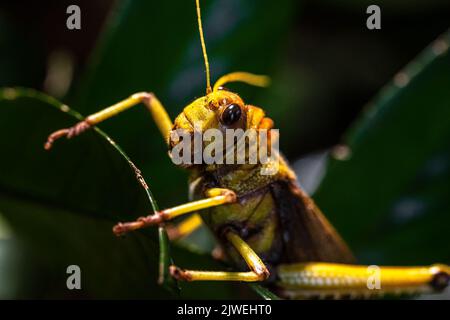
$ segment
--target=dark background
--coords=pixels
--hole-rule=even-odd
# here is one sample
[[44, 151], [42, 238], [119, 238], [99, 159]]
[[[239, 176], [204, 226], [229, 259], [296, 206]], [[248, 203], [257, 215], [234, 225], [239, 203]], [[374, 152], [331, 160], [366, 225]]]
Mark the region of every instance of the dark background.
[[[413, 265], [450, 262], [449, 239], [450, 185], [450, 101], [449, 59], [447, 53], [427, 64], [418, 55], [449, 27], [450, 5], [449, 1], [380, 1], [207, 0], [201, 1], [206, 39], [213, 81], [225, 73], [239, 70], [271, 75], [273, 83], [267, 90], [239, 84], [229, 85], [248, 102], [264, 108], [280, 130], [281, 148], [300, 175], [301, 182], [341, 233], [362, 263]], [[156, 285], [158, 269], [158, 246], [155, 229], [135, 233], [124, 239], [116, 239], [110, 232], [112, 224], [148, 213], [150, 209], [126, 162], [103, 140], [91, 132], [69, 142], [59, 142], [49, 154], [42, 151], [42, 145], [49, 132], [74, 124], [75, 119], [47, 107], [57, 102], [37, 98], [11, 99], [11, 91], [0, 91], [0, 298], [173, 298], [169, 292]], [[154, 91], [173, 118], [190, 102], [205, 93], [204, 70], [196, 22], [194, 1], [0, 1], [0, 87], [29, 87], [45, 92], [86, 116], [139, 91]], [[145, 109], [138, 107], [100, 125], [127, 153], [142, 171], [161, 208], [187, 201], [187, 173], [173, 166], [167, 156], [166, 147]], [[213, 243], [204, 230], [192, 238], [200, 253], [185, 245], [172, 245], [175, 263], [185, 267], [219, 269], [226, 267], [212, 261], [206, 251]], [[246, 286], [210, 283], [183, 285], [181, 296], [189, 298], [222, 298], [253, 297]], [[67, 291], [65, 267], [77, 263], [83, 271], [83, 291]], [[422, 73], [405, 88], [394, 81], [394, 90], [381, 90], [408, 64]], [[66, 30], [66, 7], [77, 3], [81, 9], [81, 30]], [[381, 30], [368, 30], [366, 9], [371, 3], [381, 6]], [[350, 160], [344, 157], [330, 150], [350, 151]], [[426, 49], [425, 57], [434, 56], [433, 49]]]

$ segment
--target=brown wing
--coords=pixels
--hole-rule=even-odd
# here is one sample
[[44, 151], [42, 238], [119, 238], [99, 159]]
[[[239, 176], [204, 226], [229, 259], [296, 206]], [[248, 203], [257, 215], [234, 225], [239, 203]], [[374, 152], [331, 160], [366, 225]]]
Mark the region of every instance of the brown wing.
[[355, 259], [348, 247], [333, 227], [308, 195], [293, 181], [277, 181], [270, 186], [276, 202], [278, 214], [283, 234], [284, 249], [282, 262], [286, 263], [301, 262], [323, 262], [352, 263]]

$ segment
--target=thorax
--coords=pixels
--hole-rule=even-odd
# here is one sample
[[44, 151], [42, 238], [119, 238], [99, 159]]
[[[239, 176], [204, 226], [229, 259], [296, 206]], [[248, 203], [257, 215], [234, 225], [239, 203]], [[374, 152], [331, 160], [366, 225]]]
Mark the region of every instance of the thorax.
[[192, 173], [190, 184], [190, 199], [203, 199], [205, 190], [213, 187], [228, 188], [236, 193], [238, 199], [236, 203], [214, 207], [201, 212], [202, 219], [215, 235], [232, 261], [239, 266], [245, 266], [242, 260], [234, 249], [223, 240], [223, 233], [227, 228], [231, 228], [236, 232], [266, 261], [274, 261], [278, 260], [282, 244], [279, 219], [276, 207], [276, 200], [273, 196], [270, 185], [280, 179], [289, 179], [293, 174], [282, 158], [278, 172], [272, 175], [263, 174], [261, 164], [257, 165], [224, 166], [211, 170], [196, 172]]

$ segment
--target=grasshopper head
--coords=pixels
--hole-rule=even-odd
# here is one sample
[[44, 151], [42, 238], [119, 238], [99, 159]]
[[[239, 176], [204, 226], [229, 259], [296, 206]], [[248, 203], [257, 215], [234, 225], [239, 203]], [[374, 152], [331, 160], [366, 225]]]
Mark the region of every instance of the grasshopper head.
[[[226, 129], [235, 129], [239, 128], [245, 130], [247, 125], [247, 107], [243, 101], [237, 94], [222, 89], [211, 92], [204, 96], [197, 99], [185, 107], [181, 113], [175, 118], [174, 125], [169, 138], [169, 153], [171, 154], [173, 148], [181, 142], [190, 144], [192, 158], [197, 151], [202, 153], [207, 144], [202, 139], [200, 151], [198, 148], [194, 149], [194, 135], [202, 137], [205, 132], [210, 129], [218, 129], [225, 135]], [[183, 166], [188, 167], [184, 162]], [[186, 139], [190, 139], [188, 143]]]
[[218, 79], [213, 88], [207, 85], [207, 95], [197, 99], [187, 106], [175, 121], [174, 129], [182, 129], [191, 131], [195, 128], [200, 131], [204, 131], [212, 128], [221, 130], [230, 129], [244, 129], [254, 128], [263, 119], [264, 113], [262, 109], [246, 105], [239, 95], [227, 90], [222, 86], [231, 82], [243, 82], [255, 86], [264, 87], [268, 85], [270, 80], [267, 76], [261, 75], [257, 75], [245, 72], [234, 72], [225, 75]]
[[228, 128], [240, 128], [245, 129], [246, 123], [246, 106], [242, 99], [237, 94], [224, 90], [217, 90], [197, 99], [184, 108], [183, 112], [176, 117], [173, 129], [178, 129], [185, 130], [192, 133], [196, 130], [202, 132], [213, 128], [221, 130]]
[[[169, 139], [169, 153], [171, 154], [174, 147], [182, 141], [186, 143], [186, 138], [189, 139], [189, 147], [191, 150], [191, 155], [193, 158], [196, 152], [203, 152], [206, 147], [214, 143], [218, 143], [217, 138], [209, 139], [205, 139], [208, 130], [215, 130], [215, 133], [220, 133], [223, 139], [227, 136], [227, 131], [240, 129], [244, 132], [248, 129], [258, 129], [262, 127], [266, 129], [270, 129], [272, 125], [272, 121], [268, 118], [264, 118], [265, 114], [261, 108], [246, 104], [240, 96], [221, 87], [219, 87], [204, 96], [197, 99], [184, 108], [183, 112], [176, 117]], [[200, 138], [199, 147], [194, 145], [196, 135]], [[225, 139], [220, 142], [224, 149], [227, 145]], [[188, 167], [184, 162], [181, 166]]]
[[[169, 154], [171, 154], [175, 147], [179, 145], [185, 139], [189, 138], [191, 152], [192, 158], [197, 153], [203, 152], [204, 148], [217, 141], [211, 140], [205, 144], [203, 139], [199, 151], [195, 143], [195, 137], [199, 135], [203, 138], [207, 130], [213, 130], [221, 132], [223, 137], [228, 129], [238, 129], [245, 130], [251, 128], [259, 129], [260, 123], [265, 122], [264, 127], [271, 127], [272, 123], [270, 119], [264, 117], [264, 112], [262, 109], [245, 104], [243, 100], [236, 94], [224, 89], [223, 85], [230, 82], [244, 82], [248, 84], [263, 87], [269, 85], [269, 78], [262, 75], [257, 75], [245, 72], [236, 72], [225, 75], [218, 79], [212, 88], [211, 86], [209, 65], [203, 33], [200, 10], [199, 0], [196, 1], [198, 24], [201, 43], [206, 72], [206, 95], [197, 99], [184, 108], [183, 112], [176, 117], [172, 130], [169, 137]], [[182, 139], [179, 138], [181, 133]], [[187, 142], [182, 145], [186, 146]], [[183, 164], [185, 167], [189, 165]]]

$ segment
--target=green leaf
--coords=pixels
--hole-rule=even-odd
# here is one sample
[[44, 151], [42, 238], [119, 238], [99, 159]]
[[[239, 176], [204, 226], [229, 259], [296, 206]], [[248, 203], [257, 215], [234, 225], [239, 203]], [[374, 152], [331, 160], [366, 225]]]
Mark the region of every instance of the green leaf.
[[280, 298], [276, 295], [266, 288], [258, 284], [254, 283], [249, 283], [249, 286], [260, 296], [264, 299], [267, 300], [280, 300]]
[[443, 262], [450, 261], [448, 230], [450, 222], [450, 204], [448, 200], [450, 187], [450, 55], [448, 50], [450, 34], [446, 33], [436, 41], [402, 71], [397, 74], [394, 79], [365, 110], [363, 114], [344, 139], [345, 147], [337, 148], [330, 159], [325, 177], [315, 196], [317, 202], [363, 261], [373, 263], [398, 263], [403, 264]]

